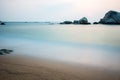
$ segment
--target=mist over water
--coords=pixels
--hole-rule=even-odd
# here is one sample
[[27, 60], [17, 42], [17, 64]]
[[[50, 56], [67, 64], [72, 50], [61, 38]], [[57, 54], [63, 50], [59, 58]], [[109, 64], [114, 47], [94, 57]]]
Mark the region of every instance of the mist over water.
[[14, 51], [13, 55], [14, 54], [27, 56], [53, 60], [60, 61], [68, 62], [72, 63], [89, 65], [101, 67], [111, 68], [114, 69], [119, 69], [120, 71], [120, 62], [119, 64], [120, 58], [120, 35], [119, 37], [120, 30], [120, 26], [118, 25], [60, 25], [58, 24], [52, 25], [37, 23], [8, 23], [4, 26], [1, 26], [0, 24], [0, 48], [4, 48], [13, 49]]

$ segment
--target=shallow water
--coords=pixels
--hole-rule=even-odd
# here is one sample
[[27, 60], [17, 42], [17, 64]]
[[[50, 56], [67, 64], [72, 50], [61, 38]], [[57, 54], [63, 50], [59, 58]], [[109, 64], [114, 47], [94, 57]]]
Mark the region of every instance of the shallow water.
[[59, 61], [69, 62], [72, 63], [89, 65], [114, 69], [120, 69], [120, 35], [119, 37], [120, 31], [120, 26], [118, 25], [60, 25], [58, 24], [52, 25], [37, 23], [7, 23], [4, 26], [0, 25], [0, 48], [5, 48], [12, 49], [14, 50], [14, 54], [21, 55], [30, 56], [40, 58], [49, 59]]

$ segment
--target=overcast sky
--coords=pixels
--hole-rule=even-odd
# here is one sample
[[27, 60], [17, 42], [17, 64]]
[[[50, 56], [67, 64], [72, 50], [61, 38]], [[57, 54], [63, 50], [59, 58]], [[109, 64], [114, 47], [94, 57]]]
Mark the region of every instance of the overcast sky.
[[88, 21], [97, 21], [104, 16], [104, 15], [107, 11], [112, 10], [120, 11], [120, 0], [0, 0], [0, 20], [5, 21], [57, 21], [70, 20], [79, 19], [85, 16], [86, 17], [90, 20]]

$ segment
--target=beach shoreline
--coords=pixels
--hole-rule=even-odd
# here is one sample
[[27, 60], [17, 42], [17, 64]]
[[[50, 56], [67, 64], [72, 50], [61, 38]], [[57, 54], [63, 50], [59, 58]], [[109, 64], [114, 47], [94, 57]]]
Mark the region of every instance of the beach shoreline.
[[11, 54], [9, 55], [4, 55], [0, 56], [0, 80], [31, 80], [119, 80], [120, 78], [120, 72], [104, 70], [95, 68], [97, 69], [81, 66], [78, 67], [70, 65], [64, 63], [48, 61], [49, 60], [38, 59], [34, 59], [26, 56], [20, 56]]

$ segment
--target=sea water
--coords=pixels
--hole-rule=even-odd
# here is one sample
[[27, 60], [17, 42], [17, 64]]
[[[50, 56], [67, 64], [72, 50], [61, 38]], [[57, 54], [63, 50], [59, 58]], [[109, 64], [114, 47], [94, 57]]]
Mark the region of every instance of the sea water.
[[7, 25], [0, 25], [0, 49], [5, 48], [14, 50], [14, 53], [12, 54], [28, 56], [36, 58], [41, 58], [51, 60], [60, 61], [78, 64], [82, 64], [96, 66], [109, 68], [109, 67], [113, 69], [120, 69], [120, 25], [63, 25], [57, 24], [37, 23], [12, 23], [9, 22], [5, 24]]

